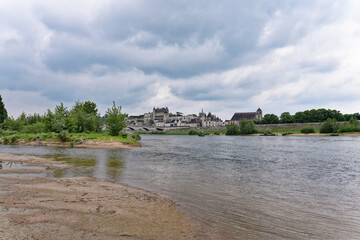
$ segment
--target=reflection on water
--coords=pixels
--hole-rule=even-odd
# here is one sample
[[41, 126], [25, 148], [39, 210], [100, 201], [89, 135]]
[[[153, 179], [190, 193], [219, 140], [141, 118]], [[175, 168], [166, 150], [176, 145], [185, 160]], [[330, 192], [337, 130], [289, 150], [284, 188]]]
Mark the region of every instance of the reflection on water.
[[47, 177], [68, 177], [91, 176], [103, 181], [120, 181], [122, 172], [125, 165], [123, 160], [122, 151], [103, 150], [97, 149], [98, 150], [86, 149], [70, 149], [62, 148], [40, 147], [16, 146], [0, 146], [0, 152], [16, 154], [32, 155], [41, 157], [52, 158], [59, 161], [63, 161], [71, 165], [72, 167], [68, 169], [57, 170], [51, 173], [46, 174]]
[[46, 168], [45, 167], [37, 166], [33, 166], [32, 164], [20, 162], [14, 162], [0, 161], [0, 169], [3, 170], [18, 170], [25, 169], [42, 170], [46, 170]]
[[25, 164], [24, 163], [16, 162], [6, 162], [0, 161], [0, 169], [4, 170], [11, 169], [24, 169], [21, 167]]
[[101, 180], [116, 181], [156, 192], [180, 203], [183, 210], [201, 224], [206, 239], [356, 239], [360, 239], [360, 159], [358, 155], [360, 147], [360, 138], [352, 137], [256, 137], [246, 137], [208, 136], [201, 138], [194, 136], [161, 136], [145, 135], [141, 141], [143, 148], [127, 151], [96, 150], [82, 149], [65, 149], [37, 147], [0, 146], [0, 152], [50, 157], [73, 164], [73, 168], [55, 172], [54, 177], [92, 176]]

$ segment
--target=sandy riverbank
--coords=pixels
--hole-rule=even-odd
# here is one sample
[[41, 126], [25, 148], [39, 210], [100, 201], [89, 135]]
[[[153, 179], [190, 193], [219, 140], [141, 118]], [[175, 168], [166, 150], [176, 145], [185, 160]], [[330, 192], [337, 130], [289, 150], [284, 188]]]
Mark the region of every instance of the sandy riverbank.
[[[137, 149], [136, 148], [141, 148], [140, 144], [134, 145], [136, 144], [126, 144], [118, 141], [106, 140], [87, 140], [82, 143], [78, 143], [73, 145], [73, 148], [78, 148], [99, 149], [121, 150]], [[71, 147], [70, 143], [68, 142], [63, 143], [61, 142], [52, 142], [46, 141], [36, 140], [34, 141], [19, 141], [15, 143], [11, 144], [13, 145], [32, 146], [40, 146], [59, 147]]]
[[[66, 178], [62, 179], [42, 178], [19, 178], [7, 177], [3, 169], [0, 169], [0, 239], [50, 239], [85, 239], [89, 240], [110, 239], [195, 239], [194, 230], [188, 219], [177, 209], [175, 203], [165, 198], [150, 192], [120, 184], [105, 182], [99, 182], [92, 178]], [[6, 154], [0, 154], [1, 163], [20, 162], [44, 167], [48, 170], [68, 167], [70, 166], [52, 160], [27, 156], [21, 156]]]

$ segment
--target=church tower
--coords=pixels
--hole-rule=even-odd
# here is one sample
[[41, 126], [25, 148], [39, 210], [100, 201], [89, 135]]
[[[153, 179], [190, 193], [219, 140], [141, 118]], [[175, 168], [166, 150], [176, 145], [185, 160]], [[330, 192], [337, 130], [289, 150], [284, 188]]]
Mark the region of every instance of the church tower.
[[262, 119], [262, 111], [259, 107], [256, 112], [256, 120], [261, 121]]

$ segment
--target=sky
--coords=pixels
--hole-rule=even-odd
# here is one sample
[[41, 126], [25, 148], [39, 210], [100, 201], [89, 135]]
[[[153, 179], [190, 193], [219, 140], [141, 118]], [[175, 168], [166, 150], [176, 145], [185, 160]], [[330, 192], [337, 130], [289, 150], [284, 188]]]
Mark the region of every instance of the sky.
[[151, 111], [153, 107], [169, 107], [170, 112], [198, 113], [202, 110], [215, 114], [224, 120], [230, 119], [234, 112], [254, 112], [259, 107], [263, 110], [263, 114], [288, 112], [292, 114], [309, 109], [318, 108], [337, 109], [344, 113], [360, 112], [360, 0], [253, 0], [199, 0], [195, 1], [185, 0], [51, 0], [0, 0], [0, 92], [9, 114], [15, 117], [22, 113], [42, 113], [62, 102], [70, 108], [77, 101], [92, 101], [96, 103], [102, 116], [113, 101], [122, 106], [125, 113], [136, 115]]

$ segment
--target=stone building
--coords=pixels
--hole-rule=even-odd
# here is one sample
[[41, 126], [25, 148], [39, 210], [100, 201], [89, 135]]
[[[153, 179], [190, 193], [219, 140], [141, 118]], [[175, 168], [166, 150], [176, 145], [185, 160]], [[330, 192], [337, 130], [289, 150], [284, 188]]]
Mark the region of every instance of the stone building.
[[156, 108], [156, 110], [154, 106], [152, 115], [152, 120], [157, 121], [162, 121], [166, 122], [169, 117], [169, 109], [167, 107], [163, 108]]
[[241, 120], [246, 120], [261, 121], [262, 119], [262, 111], [259, 107], [256, 112], [239, 112], [235, 113], [229, 122], [230, 123], [235, 123], [239, 124]]
[[224, 124], [222, 120], [209, 112], [207, 115], [203, 111], [199, 113], [199, 121], [202, 127], [212, 127], [223, 126]]

